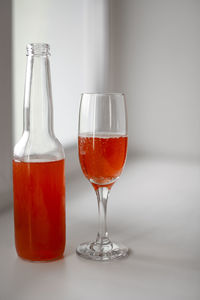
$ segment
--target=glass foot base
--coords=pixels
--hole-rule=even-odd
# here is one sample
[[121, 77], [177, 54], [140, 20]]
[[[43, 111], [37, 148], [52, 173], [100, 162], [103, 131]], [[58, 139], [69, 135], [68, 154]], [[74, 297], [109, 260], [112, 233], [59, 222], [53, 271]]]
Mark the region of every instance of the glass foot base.
[[111, 243], [104, 245], [100, 244], [96, 242], [86, 242], [81, 244], [77, 247], [76, 252], [78, 255], [82, 257], [90, 260], [101, 261], [109, 261], [127, 256], [128, 254], [128, 249], [126, 246], [119, 244]]

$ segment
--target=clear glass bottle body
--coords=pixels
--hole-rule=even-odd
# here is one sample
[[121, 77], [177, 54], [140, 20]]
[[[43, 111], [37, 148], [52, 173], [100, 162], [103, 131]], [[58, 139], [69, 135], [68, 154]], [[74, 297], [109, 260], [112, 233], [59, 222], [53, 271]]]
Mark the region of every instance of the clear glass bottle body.
[[27, 67], [25, 84], [24, 107], [24, 123], [23, 134], [21, 138], [14, 148], [13, 163], [13, 183], [14, 205], [15, 237], [16, 250], [19, 256], [25, 259], [36, 261], [57, 259], [63, 256], [65, 245], [65, 178], [64, 161], [65, 157], [63, 147], [54, 134], [53, 127], [53, 116], [51, 87], [49, 57], [49, 45], [45, 44], [29, 44], [27, 47]]

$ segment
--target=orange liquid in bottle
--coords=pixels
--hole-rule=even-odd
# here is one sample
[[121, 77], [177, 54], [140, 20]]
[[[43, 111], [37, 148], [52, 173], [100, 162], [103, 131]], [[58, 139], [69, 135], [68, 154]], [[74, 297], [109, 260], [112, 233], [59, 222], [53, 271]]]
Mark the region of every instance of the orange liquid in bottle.
[[46, 162], [23, 162], [13, 161], [13, 181], [14, 203], [15, 240], [16, 248], [18, 255], [22, 258], [35, 261], [56, 259], [62, 257], [65, 249], [65, 185], [64, 160], [58, 160], [60, 161]]
[[79, 148], [79, 158], [82, 169], [84, 174], [90, 181], [96, 190], [100, 186], [106, 186], [110, 188], [114, 182], [116, 178], [118, 178], [122, 170], [123, 166], [125, 162], [127, 149], [127, 136], [100, 137], [79, 136], [78, 140]]

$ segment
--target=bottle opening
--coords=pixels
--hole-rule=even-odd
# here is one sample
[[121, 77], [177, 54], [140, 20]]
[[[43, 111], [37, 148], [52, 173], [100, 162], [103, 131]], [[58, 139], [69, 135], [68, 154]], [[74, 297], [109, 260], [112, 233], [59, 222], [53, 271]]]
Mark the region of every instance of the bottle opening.
[[30, 43], [32, 44], [28, 44], [26, 48], [27, 52], [27, 55], [42, 56], [46, 55], [50, 55], [50, 48], [49, 44], [43, 43]]

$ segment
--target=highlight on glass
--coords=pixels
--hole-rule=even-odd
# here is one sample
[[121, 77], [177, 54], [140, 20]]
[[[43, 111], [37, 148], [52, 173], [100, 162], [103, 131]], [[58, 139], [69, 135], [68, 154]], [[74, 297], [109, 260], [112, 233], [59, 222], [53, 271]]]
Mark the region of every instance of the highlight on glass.
[[95, 241], [82, 243], [78, 246], [76, 251], [78, 255], [88, 259], [102, 261], [111, 260], [128, 255], [128, 247], [111, 241], [108, 234], [107, 223], [106, 217], [108, 196], [113, 185], [119, 177], [122, 171], [126, 158], [128, 137], [127, 126], [127, 118], [126, 103], [124, 95], [119, 93], [86, 93], [82, 94], [79, 113], [78, 145], [80, 165], [85, 176], [92, 185], [96, 193], [98, 206], [99, 222], [99, 227], [96, 239]]

